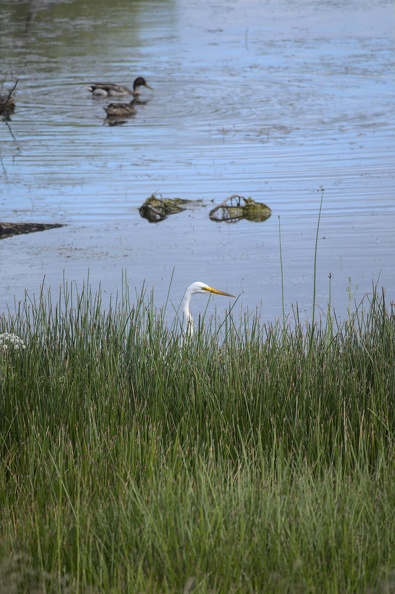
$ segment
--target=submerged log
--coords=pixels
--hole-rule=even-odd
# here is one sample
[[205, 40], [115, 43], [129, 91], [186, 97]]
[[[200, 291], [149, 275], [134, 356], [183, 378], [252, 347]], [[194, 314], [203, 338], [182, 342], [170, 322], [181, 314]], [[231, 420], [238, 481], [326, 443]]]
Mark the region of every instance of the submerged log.
[[0, 239], [2, 239], [16, 235], [25, 234], [34, 232], [43, 231], [55, 228], [59, 228], [64, 226], [63, 224], [53, 223], [55, 224], [47, 223], [22, 223], [0, 222]]
[[257, 202], [250, 198], [245, 198], [239, 195], [232, 195], [221, 203], [212, 209], [209, 214], [209, 218], [213, 221], [220, 222], [234, 223], [244, 219], [254, 222], [262, 222], [268, 219], [271, 215], [271, 209], [266, 204]]
[[160, 222], [166, 219], [169, 215], [178, 213], [184, 211], [186, 208], [202, 204], [202, 200], [194, 200], [196, 201], [178, 198], [163, 198], [156, 194], [152, 194], [143, 204], [139, 209], [140, 215], [152, 223]]

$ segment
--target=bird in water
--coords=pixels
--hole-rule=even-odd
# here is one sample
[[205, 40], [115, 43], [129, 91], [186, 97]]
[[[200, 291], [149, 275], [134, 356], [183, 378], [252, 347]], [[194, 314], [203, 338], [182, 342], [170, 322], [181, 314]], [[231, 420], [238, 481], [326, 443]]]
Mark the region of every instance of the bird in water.
[[1, 95], [0, 98], [0, 114], [7, 114], [12, 113], [15, 109], [15, 101], [14, 97], [9, 94], [10, 95]]
[[234, 298], [234, 296], [226, 292], [221, 291], [217, 289], [213, 288], [202, 282], [195, 282], [186, 289], [181, 304], [181, 308], [183, 316], [183, 320], [185, 329], [185, 334], [190, 337], [193, 335], [194, 328], [194, 324], [192, 315], [190, 311], [190, 302], [193, 295], [201, 293], [205, 294], [210, 293]]
[[152, 91], [153, 91], [152, 87], [148, 84], [144, 77], [140, 76], [134, 80], [133, 89], [129, 89], [128, 87], [115, 84], [111, 83], [92, 83], [86, 88], [91, 92], [93, 96], [100, 97], [113, 97], [129, 95], [136, 97], [140, 94], [140, 88], [144, 87]]
[[130, 103], [112, 103], [103, 109], [107, 112], [107, 117], [125, 117], [133, 115], [137, 112], [134, 106], [135, 99], [131, 99]]
[[17, 79], [13, 87], [9, 92], [9, 93], [4, 95], [0, 95], [0, 114], [7, 116], [15, 110], [15, 99], [13, 93], [20, 79]]

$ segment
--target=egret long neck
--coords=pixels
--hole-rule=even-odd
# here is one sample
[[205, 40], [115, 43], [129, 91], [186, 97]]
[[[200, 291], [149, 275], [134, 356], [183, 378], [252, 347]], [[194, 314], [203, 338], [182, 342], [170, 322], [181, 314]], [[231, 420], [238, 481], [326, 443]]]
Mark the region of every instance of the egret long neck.
[[183, 315], [183, 328], [186, 336], [192, 336], [194, 329], [194, 323], [192, 315], [189, 307], [190, 297], [189, 295], [185, 295], [182, 301], [181, 306], [182, 311]]

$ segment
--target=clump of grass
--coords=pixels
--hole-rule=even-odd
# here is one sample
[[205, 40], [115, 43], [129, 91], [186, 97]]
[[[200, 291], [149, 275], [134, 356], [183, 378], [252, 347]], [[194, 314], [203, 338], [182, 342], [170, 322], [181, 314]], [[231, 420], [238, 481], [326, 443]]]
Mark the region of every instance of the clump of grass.
[[[395, 418], [395, 311], [376, 290], [342, 323], [330, 315], [313, 326], [301, 323], [296, 314], [288, 328], [283, 322], [264, 326], [256, 316], [237, 322], [229, 315], [221, 327], [207, 318], [193, 341], [179, 343], [176, 326], [167, 328], [163, 311], [157, 312], [144, 293], [131, 304], [126, 288], [121, 299], [104, 311], [99, 291], [93, 295], [87, 284], [80, 293], [66, 284], [54, 304], [50, 292], [22, 302], [14, 313], [0, 319], [0, 331], [20, 336], [27, 348], [2, 361], [0, 403], [1, 452], [0, 501], [2, 512], [0, 550], [4, 565], [0, 566], [0, 592], [12, 574], [14, 592], [211, 592], [384, 592], [393, 581], [395, 538], [394, 424]], [[19, 569], [21, 579], [15, 580], [15, 558]]]

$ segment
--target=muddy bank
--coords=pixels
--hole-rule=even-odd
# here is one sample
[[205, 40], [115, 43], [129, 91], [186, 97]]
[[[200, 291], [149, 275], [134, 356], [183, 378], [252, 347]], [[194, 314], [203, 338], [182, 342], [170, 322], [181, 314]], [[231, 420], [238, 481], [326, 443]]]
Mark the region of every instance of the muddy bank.
[[16, 235], [25, 234], [57, 228], [62, 227], [65, 225], [54, 223], [56, 224], [44, 223], [22, 223], [0, 222], [0, 239], [2, 239]]

